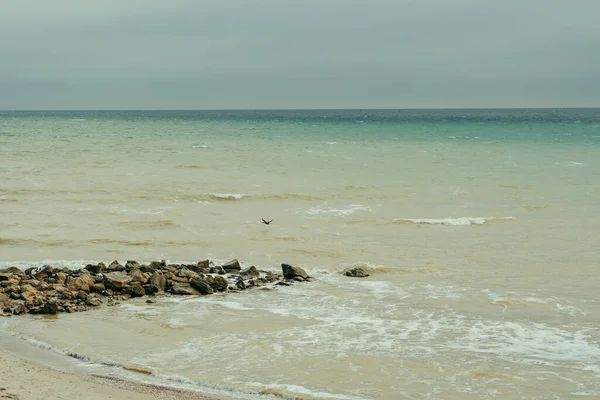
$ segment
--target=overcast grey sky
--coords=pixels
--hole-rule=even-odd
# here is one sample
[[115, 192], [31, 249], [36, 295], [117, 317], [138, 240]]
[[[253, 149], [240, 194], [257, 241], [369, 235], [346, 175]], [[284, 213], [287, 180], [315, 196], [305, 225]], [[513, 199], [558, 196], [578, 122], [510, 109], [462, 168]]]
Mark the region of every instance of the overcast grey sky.
[[0, 109], [169, 109], [290, 108], [441, 108], [480, 107], [600, 107], [600, 0], [191, 0], [2, 0], [0, 16]]

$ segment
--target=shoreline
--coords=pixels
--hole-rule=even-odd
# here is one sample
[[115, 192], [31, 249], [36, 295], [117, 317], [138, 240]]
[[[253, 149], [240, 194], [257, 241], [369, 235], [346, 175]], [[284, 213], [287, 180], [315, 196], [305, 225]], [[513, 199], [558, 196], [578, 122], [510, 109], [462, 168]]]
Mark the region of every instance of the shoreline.
[[51, 366], [43, 364], [28, 357], [7, 349], [3, 345], [0, 349], [0, 399], [23, 400], [48, 399], [63, 400], [70, 400], [74, 398], [84, 398], [92, 400], [115, 399], [148, 400], [153, 399], [174, 400], [178, 399], [187, 400], [231, 400], [226, 397], [209, 395], [193, 391], [145, 383], [104, 375], [62, 371]]

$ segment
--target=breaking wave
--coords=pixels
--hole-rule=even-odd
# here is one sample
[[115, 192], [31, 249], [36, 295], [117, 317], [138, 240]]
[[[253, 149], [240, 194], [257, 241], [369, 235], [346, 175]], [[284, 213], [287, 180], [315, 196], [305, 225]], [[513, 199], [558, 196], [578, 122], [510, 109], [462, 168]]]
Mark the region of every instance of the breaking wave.
[[393, 223], [401, 224], [410, 223], [415, 224], [438, 225], [460, 226], [475, 225], [482, 225], [488, 222], [497, 221], [510, 221], [514, 220], [514, 217], [459, 217], [455, 218], [447, 218], [437, 219], [421, 218], [417, 219], [401, 218], [395, 219]]

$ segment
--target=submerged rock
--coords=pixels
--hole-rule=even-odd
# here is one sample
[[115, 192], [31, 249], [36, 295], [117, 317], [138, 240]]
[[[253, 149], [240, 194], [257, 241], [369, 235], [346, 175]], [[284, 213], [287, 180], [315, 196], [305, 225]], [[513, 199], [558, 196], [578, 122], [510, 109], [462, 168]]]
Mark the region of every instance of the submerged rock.
[[370, 275], [369, 274], [364, 268], [360, 267], [354, 267], [344, 271], [344, 275], [351, 277], [359, 277], [359, 278], [363, 277], [367, 277]]

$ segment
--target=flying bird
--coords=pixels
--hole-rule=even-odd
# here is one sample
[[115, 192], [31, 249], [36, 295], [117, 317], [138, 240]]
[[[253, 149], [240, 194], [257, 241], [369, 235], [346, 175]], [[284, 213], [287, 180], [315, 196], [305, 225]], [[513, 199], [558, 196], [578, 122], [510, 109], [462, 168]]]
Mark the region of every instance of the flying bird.
[[273, 219], [269, 220], [271, 221], [267, 221], [264, 219], [262, 219], [262, 222], [267, 225], [269, 225], [272, 221], [273, 223]]

